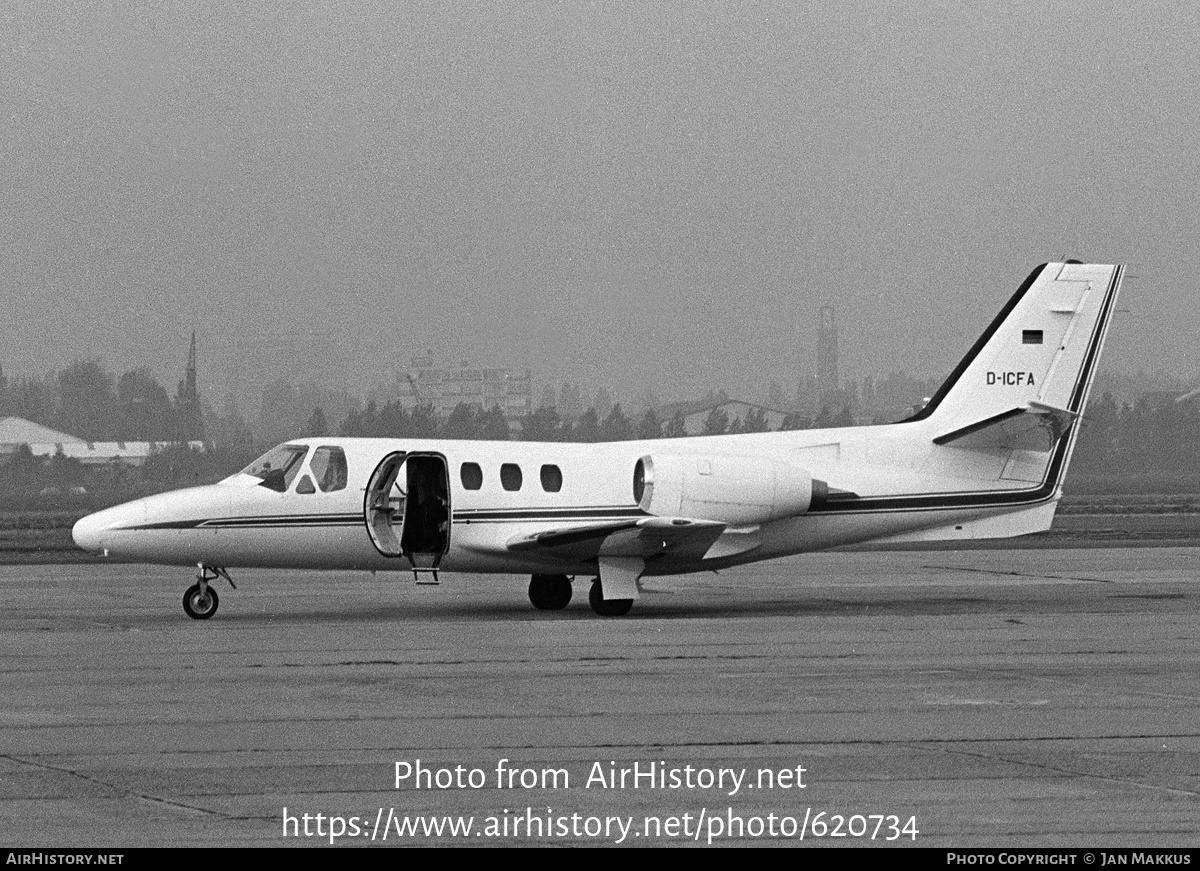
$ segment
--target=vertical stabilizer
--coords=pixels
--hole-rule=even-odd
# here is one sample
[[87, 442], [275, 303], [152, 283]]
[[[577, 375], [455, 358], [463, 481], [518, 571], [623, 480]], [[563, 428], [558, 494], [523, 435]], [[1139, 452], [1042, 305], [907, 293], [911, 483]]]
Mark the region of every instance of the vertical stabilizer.
[[1035, 269], [929, 402], [911, 421], [930, 420], [939, 432], [939, 438], [993, 422], [999, 418], [1023, 412], [1048, 415], [1059, 422], [1063, 431], [1082, 413], [1119, 288], [1123, 267], [1116, 265], [1069, 263], [1047, 263]]

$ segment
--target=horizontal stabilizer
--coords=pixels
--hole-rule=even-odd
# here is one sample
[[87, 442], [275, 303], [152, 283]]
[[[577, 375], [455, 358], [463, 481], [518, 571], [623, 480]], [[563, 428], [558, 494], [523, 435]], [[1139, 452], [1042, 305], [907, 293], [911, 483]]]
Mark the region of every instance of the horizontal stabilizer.
[[1025, 407], [1012, 409], [944, 434], [933, 439], [935, 444], [970, 449], [1003, 449], [1048, 452], [1068, 430], [1078, 416], [1075, 412], [1031, 400]]

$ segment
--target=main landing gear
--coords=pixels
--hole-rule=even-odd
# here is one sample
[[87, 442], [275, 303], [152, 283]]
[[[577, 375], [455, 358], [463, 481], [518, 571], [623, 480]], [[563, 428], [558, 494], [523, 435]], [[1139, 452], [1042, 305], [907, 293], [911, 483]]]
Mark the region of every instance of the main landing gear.
[[589, 593], [589, 603], [592, 609], [597, 615], [609, 617], [624, 616], [632, 609], [633, 599], [604, 599], [601, 584], [601, 579], [598, 577], [593, 580]]
[[569, 578], [565, 575], [534, 574], [531, 578], [529, 589], [529, 598], [534, 607], [540, 610], [561, 610], [569, 603], [572, 595], [572, 588]]
[[[534, 607], [540, 610], [562, 610], [570, 602], [572, 594], [571, 580], [565, 575], [536, 574], [531, 576], [529, 588], [529, 598]], [[595, 578], [592, 582], [589, 593], [589, 603], [593, 611], [600, 616], [623, 616], [631, 611], [633, 599], [604, 599], [600, 578]]]
[[198, 563], [197, 583], [187, 589], [183, 597], [183, 607], [186, 614], [194, 620], [205, 620], [210, 618], [216, 613], [219, 603], [217, 591], [210, 586], [210, 582], [220, 578], [226, 579], [234, 590], [236, 586], [226, 570], [220, 567], [209, 567]]

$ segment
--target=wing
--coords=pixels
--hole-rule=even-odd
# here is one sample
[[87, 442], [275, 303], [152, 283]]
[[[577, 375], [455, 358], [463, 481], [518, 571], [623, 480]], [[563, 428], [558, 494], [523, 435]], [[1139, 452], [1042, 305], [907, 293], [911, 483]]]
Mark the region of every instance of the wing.
[[585, 526], [564, 527], [510, 539], [506, 546], [509, 551], [521, 553], [533, 552], [570, 561], [590, 561], [605, 557], [631, 557], [645, 559], [668, 555], [675, 559], [699, 561], [727, 528], [725, 523], [687, 518], [647, 517], [642, 519]]
[[[648, 517], [642, 519], [587, 526], [565, 527], [514, 538], [507, 543], [508, 550], [515, 552], [536, 552], [540, 555], [577, 562], [596, 561], [604, 599], [635, 599], [639, 597], [638, 582], [649, 560], [666, 556], [674, 561], [700, 562], [727, 530], [727, 523], [687, 518]], [[757, 546], [757, 538], [752, 535], [740, 535], [746, 541], [739, 549], [747, 550]]]

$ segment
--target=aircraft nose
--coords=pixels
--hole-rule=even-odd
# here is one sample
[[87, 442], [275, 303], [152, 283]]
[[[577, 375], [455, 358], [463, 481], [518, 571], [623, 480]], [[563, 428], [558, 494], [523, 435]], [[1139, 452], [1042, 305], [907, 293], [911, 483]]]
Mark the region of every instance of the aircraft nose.
[[138, 521], [144, 517], [145, 509], [142, 499], [110, 508], [85, 516], [75, 523], [72, 529], [72, 538], [77, 546], [88, 552], [99, 553], [105, 550], [114, 530], [128, 523]]
[[109, 524], [104, 516], [106, 512], [102, 511], [85, 516], [77, 521], [72, 528], [72, 538], [78, 547], [89, 552], [99, 552], [103, 549], [102, 540], [102, 533], [108, 529]]

